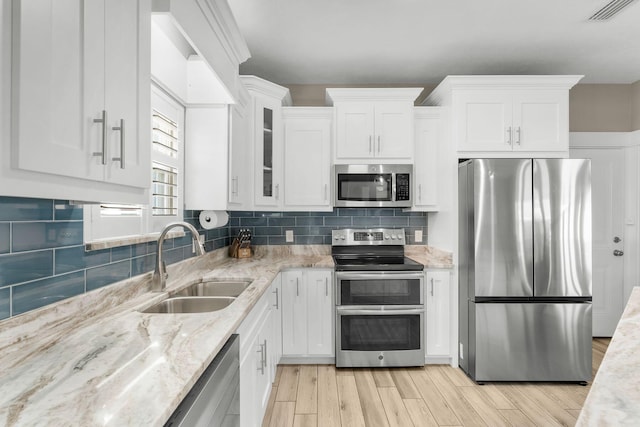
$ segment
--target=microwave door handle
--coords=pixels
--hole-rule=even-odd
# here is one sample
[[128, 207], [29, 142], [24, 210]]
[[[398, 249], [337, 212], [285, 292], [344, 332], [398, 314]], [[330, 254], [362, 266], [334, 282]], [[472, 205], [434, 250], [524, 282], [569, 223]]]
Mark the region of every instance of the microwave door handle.
[[396, 174], [392, 174], [392, 201], [396, 202]]

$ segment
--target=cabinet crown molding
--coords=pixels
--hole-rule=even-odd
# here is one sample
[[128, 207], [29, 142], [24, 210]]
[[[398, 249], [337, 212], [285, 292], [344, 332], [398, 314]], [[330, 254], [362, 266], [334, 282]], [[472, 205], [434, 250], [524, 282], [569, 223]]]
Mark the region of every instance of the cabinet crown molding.
[[255, 93], [281, 100], [284, 106], [290, 106], [293, 104], [289, 89], [253, 75], [241, 75], [240, 80], [246, 89], [251, 93]]
[[480, 76], [447, 76], [428, 96], [421, 105], [441, 105], [444, 99], [454, 91], [460, 89], [466, 90], [505, 89], [562, 89], [569, 90], [583, 78], [583, 75], [484, 75]]
[[[207, 23], [225, 50], [228, 57], [234, 61], [236, 66], [244, 62], [251, 57], [250, 52], [229, 6], [226, 0], [196, 0], [189, 3], [194, 3], [204, 16]], [[190, 7], [185, 5], [185, 0], [153, 0], [152, 5], [152, 9], [153, 13], [176, 13], [181, 16], [181, 8]]]
[[287, 119], [296, 118], [313, 118], [317, 119], [320, 118], [329, 120], [333, 119], [333, 107], [294, 107], [283, 107], [282, 112], [283, 118]]
[[408, 88], [326, 88], [326, 102], [330, 107], [335, 102], [368, 102], [391, 101], [405, 101], [413, 103], [425, 88], [419, 88], [412, 87]]

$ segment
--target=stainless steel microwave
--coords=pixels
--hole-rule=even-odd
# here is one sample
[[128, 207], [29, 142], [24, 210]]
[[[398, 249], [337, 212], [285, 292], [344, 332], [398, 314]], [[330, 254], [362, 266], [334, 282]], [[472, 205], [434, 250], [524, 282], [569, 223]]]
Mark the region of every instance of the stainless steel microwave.
[[339, 207], [410, 207], [412, 203], [412, 176], [413, 166], [408, 164], [381, 164], [375, 165], [370, 164], [366, 165], [334, 165], [335, 177], [334, 182], [336, 186], [334, 206]]

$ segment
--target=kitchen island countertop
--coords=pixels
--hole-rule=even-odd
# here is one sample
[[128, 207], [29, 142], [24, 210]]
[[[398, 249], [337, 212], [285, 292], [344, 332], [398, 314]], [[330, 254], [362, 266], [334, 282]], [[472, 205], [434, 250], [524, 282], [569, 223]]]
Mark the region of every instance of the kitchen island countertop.
[[[151, 272], [14, 317], [0, 322], [0, 424], [9, 426], [32, 425], [113, 425], [162, 426], [227, 340], [266, 291], [277, 274], [286, 268], [334, 268], [329, 246], [257, 246], [255, 256], [247, 259], [227, 258], [225, 248], [168, 267], [169, 278], [166, 292], [150, 292]], [[189, 314], [147, 314], [140, 311], [179, 290], [203, 278], [208, 279], [252, 278], [253, 282], [229, 307], [217, 312]], [[446, 253], [437, 252], [437, 257], [424, 248], [415, 258], [430, 268], [446, 268]]]
[[640, 294], [640, 287], [635, 287], [632, 292], [623, 314], [596, 375], [577, 422], [576, 426], [637, 426], [640, 422]]

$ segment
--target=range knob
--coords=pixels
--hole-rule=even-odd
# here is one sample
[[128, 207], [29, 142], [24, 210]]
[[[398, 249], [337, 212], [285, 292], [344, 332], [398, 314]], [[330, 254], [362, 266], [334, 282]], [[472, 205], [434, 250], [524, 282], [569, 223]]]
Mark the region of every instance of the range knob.
[[396, 235], [392, 234], [391, 237], [392, 240], [395, 240], [396, 239]]
[[341, 235], [340, 238], [341, 240], [345, 240], [345, 236], [343, 235]]
[[386, 239], [384, 240], [389, 240], [390, 238], [390, 237], [387, 233], [384, 238]]
[[334, 236], [334, 240], [337, 240], [335, 241], [339, 240], [339, 236], [337, 235], [336, 235]]

